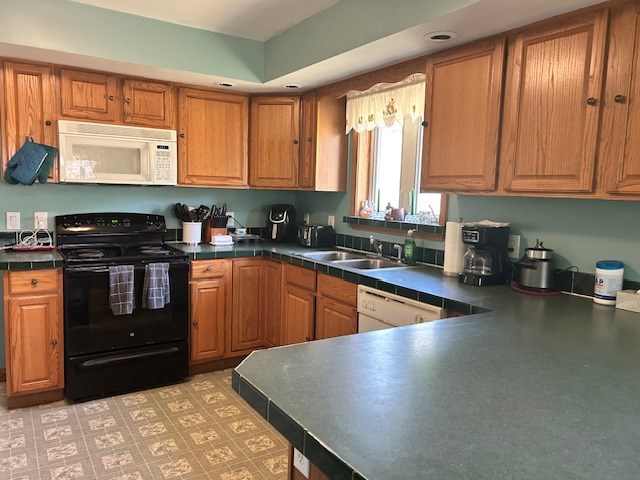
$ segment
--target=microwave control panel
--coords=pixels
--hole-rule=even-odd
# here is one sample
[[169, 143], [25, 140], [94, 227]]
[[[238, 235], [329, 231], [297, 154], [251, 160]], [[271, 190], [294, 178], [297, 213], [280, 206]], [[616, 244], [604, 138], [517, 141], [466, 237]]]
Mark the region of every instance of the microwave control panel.
[[159, 143], [154, 146], [153, 158], [154, 174], [154, 184], [160, 184], [173, 185], [176, 183], [175, 176], [175, 167], [172, 160], [176, 156], [172, 154], [172, 149], [176, 146], [168, 144], [161, 144]]

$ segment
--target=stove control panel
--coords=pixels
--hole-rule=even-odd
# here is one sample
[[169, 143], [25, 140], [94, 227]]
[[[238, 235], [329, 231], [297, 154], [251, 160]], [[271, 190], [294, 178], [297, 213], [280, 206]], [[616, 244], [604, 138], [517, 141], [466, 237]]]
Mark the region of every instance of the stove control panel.
[[166, 227], [164, 216], [152, 214], [120, 213], [101, 213], [99, 214], [76, 214], [56, 216], [56, 232], [58, 235], [73, 234], [120, 234], [143, 233], [165, 233]]

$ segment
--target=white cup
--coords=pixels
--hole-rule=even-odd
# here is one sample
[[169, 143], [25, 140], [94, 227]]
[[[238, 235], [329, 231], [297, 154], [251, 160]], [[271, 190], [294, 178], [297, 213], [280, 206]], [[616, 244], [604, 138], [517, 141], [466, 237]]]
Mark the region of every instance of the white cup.
[[182, 242], [191, 245], [196, 245], [201, 243], [202, 237], [202, 222], [183, 222], [182, 238]]

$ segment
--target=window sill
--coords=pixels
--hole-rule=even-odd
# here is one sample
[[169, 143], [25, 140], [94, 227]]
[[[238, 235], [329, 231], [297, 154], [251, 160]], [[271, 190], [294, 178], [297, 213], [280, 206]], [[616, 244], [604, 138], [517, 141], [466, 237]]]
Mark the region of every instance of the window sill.
[[343, 221], [348, 224], [354, 229], [371, 231], [393, 235], [398, 235], [405, 236], [408, 229], [413, 229], [415, 238], [421, 238], [436, 241], [444, 241], [444, 237], [445, 227], [441, 225], [432, 225], [422, 224], [400, 221], [385, 221], [359, 217], [353, 216], [344, 216]]

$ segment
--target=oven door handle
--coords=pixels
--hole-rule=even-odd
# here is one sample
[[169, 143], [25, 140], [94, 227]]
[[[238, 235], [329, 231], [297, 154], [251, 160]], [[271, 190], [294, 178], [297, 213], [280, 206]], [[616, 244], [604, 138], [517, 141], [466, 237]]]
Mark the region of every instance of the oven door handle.
[[95, 359], [84, 361], [79, 366], [80, 369], [87, 369], [104, 367], [125, 362], [138, 359], [147, 359], [153, 357], [167, 356], [172, 355], [178, 352], [178, 348], [174, 346], [175, 347], [169, 347], [146, 352], [133, 353], [110, 356], [105, 358]]

